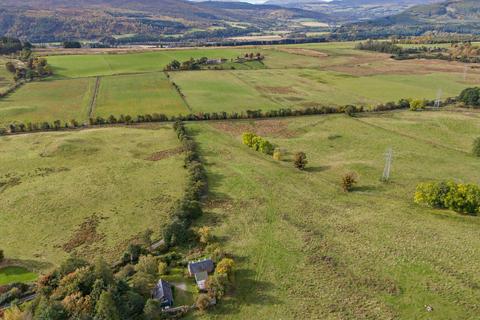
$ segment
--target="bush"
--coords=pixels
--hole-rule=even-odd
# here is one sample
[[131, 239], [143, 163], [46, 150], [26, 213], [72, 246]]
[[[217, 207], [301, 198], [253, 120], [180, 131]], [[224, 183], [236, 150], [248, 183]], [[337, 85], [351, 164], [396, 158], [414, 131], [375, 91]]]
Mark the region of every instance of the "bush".
[[164, 275], [168, 274], [168, 267], [167, 263], [163, 262], [159, 262], [158, 267], [158, 274], [160, 275]]
[[410, 103], [410, 109], [411, 111], [415, 111], [424, 110], [426, 106], [426, 101], [424, 100], [412, 100]]
[[480, 87], [477, 87], [473, 88], [468, 88], [462, 91], [460, 95], [459, 96], [459, 100], [467, 105], [472, 106], [480, 106]]
[[342, 177], [342, 188], [344, 192], [348, 192], [352, 191], [355, 184], [357, 184], [357, 177], [355, 173], [351, 172], [346, 174]]
[[246, 132], [248, 133], [243, 133], [242, 138], [242, 143], [257, 151], [259, 151], [269, 155], [273, 154], [274, 146], [273, 144], [272, 144], [267, 140], [263, 138], [252, 133]]
[[215, 271], [216, 274], [224, 274], [228, 277], [230, 278], [233, 272], [233, 270], [235, 266], [235, 264], [233, 260], [229, 258], [223, 258], [217, 265]]
[[417, 186], [414, 198], [415, 203], [422, 204], [435, 208], [447, 208], [456, 212], [473, 215], [477, 215], [480, 210], [480, 188], [478, 185], [470, 184], [458, 184], [454, 182], [434, 182], [432, 183], [422, 183]]
[[282, 152], [280, 148], [275, 148], [274, 152], [273, 153], [273, 159], [279, 161], [283, 160], [282, 159]]
[[300, 170], [304, 170], [308, 162], [306, 159], [306, 154], [303, 152], [299, 152], [295, 154], [294, 159], [294, 166]]
[[479, 157], [480, 157], [480, 137], [479, 137], [475, 139], [473, 145], [472, 152], [474, 156]]
[[200, 294], [197, 298], [195, 304], [197, 308], [201, 311], [205, 311], [209, 308], [211, 301], [210, 297], [206, 294]]

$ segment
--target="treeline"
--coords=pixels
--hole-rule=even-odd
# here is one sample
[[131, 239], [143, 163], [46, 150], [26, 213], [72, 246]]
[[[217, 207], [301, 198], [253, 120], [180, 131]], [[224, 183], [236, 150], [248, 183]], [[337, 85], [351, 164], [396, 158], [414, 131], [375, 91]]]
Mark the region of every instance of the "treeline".
[[18, 39], [10, 37], [0, 37], [0, 54], [9, 54], [16, 53], [24, 49], [31, 49], [32, 45], [28, 42], [23, 42]]
[[399, 60], [414, 59], [436, 59], [450, 61], [457, 61], [467, 63], [480, 63], [480, 48], [472, 45], [471, 43], [452, 44], [451, 48], [432, 47], [424, 46], [404, 48], [390, 41], [379, 41], [369, 40], [365, 42], [361, 42], [356, 45], [356, 49], [363, 50], [373, 51], [392, 54], [392, 58]]
[[188, 179], [183, 198], [177, 204], [172, 214], [172, 222], [164, 229], [163, 233], [165, 244], [169, 246], [184, 244], [190, 240], [193, 235], [190, 228], [193, 221], [202, 215], [201, 197], [206, 194], [207, 186], [206, 174], [198, 152], [196, 143], [188, 133], [182, 121], [178, 121], [174, 123], [173, 128], [182, 146], [185, 153], [184, 166], [188, 173]]
[[[256, 110], [247, 110], [244, 112], [222, 112], [202, 113], [174, 116], [169, 116], [157, 113], [133, 116], [127, 115], [121, 115], [118, 117], [111, 115], [106, 118], [100, 117], [90, 118], [88, 124], [82, 123], [74, 119], [67, 122], [56, 120], [52, 123], [51, 122], [31, 123], [16, 122], [9, 125], [5, 128], [0, 128], [0, 135], [26, 132], [45, 131], [51, 131], [80, 128], [90, 126], [94, 126], [123, 124], [128, 125], [138, 123], [159, 122], [192, 121], [224, 120], [237, 119], [250, 119], [273, 118], [312, 115], [319, 115], [345, 113], [352, 115], [356, 113], [369, 112], [386, 111], [400, 109], [409, 109], [411, 102], [416, 100], [401, 99], [399, 102], [389, 102], [369, 108], [362, 106], [349, 105], [340, 107], [333, 107], [325, 106], [300, 109], [283, 108], [276, 110], [270, 110], [264, 111], [260, 109]], [[456, 102], [457, 98], [448, 98], [439, 104], [440, 107], [452, 104]], [[433, 107], [435, 104], [435, 100], [422, 100], [423, 107]]]

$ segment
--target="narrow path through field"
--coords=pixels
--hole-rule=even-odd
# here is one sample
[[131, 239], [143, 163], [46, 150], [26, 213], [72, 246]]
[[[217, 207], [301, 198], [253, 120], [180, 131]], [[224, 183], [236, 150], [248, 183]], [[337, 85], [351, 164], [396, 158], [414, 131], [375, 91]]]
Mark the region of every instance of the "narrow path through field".
[[92, 118], [93, 116], [97, 98], [100, 84], [101, 78], [100, 76], [97, 76], [96, 79], [94, 90], [91, 101], [89, 106], [88, 113], [88, 117], [86, 118]]

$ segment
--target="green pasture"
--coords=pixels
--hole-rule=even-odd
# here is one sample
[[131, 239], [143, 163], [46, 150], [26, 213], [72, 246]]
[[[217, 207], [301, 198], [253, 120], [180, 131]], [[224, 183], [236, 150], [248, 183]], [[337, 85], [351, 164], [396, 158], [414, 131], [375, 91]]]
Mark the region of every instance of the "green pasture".
[[[128, 243], [148, 229], [153, 230], [155, 238], [159, 236], [161, 229], [168, 221], [169, 213], [175, 201], [182, 196], [185, 176], [181, 154], [174, 152], [179, 143], [171, 127], [166, 124], [132, 128], [105, 128], [70, 132], [42, 133], [9, 137], [0, 137], [0, 204], [0, 243], [7, 259], [15, 259], [20, 263], [34, 261], [58, 264], [69, 254], [74, 252], [89, 259], [101, 255], [111, 261], [118, 259]], [[151, 157], [161, 151], [169, 151], [160, 157]]]
[[282, 106], [277, 103], [270, 100], [259, 92], [253, 87], [241, 79], [235, 71], [189, 71], [187, 72], [174, 72], [170, 73], [171, 78], [179, 87], [192, 109], [194, 113], [203, 112], [239, 112], [249, 110], [264, 109], [277, 109]]
[[48, 80], [31, 82], [22, 86], [14, 92], [0, 99], [0, 125], [5, 125], [17, 121], [25, 123], [31, 122], [36, 123], [44, 121], [52, 122], [56, 120], [68, 121], [74, 119], [84, 122], [88, 117], [88, 110], [95, 83], [94, 79], [73, 79], [75, 80], [57, 81]]
[[[207, 318], [212, 319], [443, 319], [474, 319], [480, 312], [478, 304], [480, 275], [480, 267], [476, 262], [480, 257], [479, 218], [463, 216], [453, 212], [426, 208], [413, 203], [413, 195], [417, 182], [445, 179], [477, 183], [480, 179], [480, 161], [465, 152], [478, 132], [478, 119], [467, 114], [452, 115], [453, 123], [447, 123], [451, 113], [427, 113], [399, 112], [353, 118], [341, 115], [305, 117], [290, 119], [191, 124], [207, 164], [211, 199], [209, 209], [202, 222], [213, 227], [237, 262], [234, 295], [221, 303]], [[276, 161], [241, 144], [241, 131], [257, 132], [284, 149], [284, 161]], [[341, 175], [352, 171], [357, 173], [359, 182], [353, 192], [347, 194], [340, 190]], [[384, 165], [384, 152], [391, 147], [394, 152], [391, 181], [387, 184], [380, 181]], [[295, 170], [290, 159], [295, 151], [305, 151], [309, 162], [306, 171]], [[431, 138], [437, 133], [428, 131], [437, 127], [447, 138]], [[461, 120], [465, 125], [462, 130], [457, 130]], [[428, 312], [425, 306], [431, 306], [434, 311]], [[459, 148], [457, 141], [464, 141]]]
[[11, 73], [6, 70], [5, 65], [8, 61], [8, 59], [6, 58], [0, 57], [0, 93], [4, 92], [6, 90], [15, 83], [13, 78], [13, 74]]
[[113, 75], [117, 74], [159, 71], [163, 70], [165, 66], [173, 60], [184, 61], [193, 58], [207, 57], [211, 59], [220, 58], [232, 59], [251, 51], [247, 49], [237, 48], [212, 49], [189, 49], [167, 50], [140, 53], [122, 54], [105, 54], [83, 55], [69, 55], [47, 56], [48, 62], [53, 68], [56, 78], [67, 78], [88, 77], [102, 75]]
[[26, 269], [22, 267], [16, 266], [9, 266], [0, 268], [0, 286], [16, 282], [22, 282], [24, 283], [36, 281], [37, 277], [36, 273], [31, 272]]
[[110, 76], [101, 77], [99, 89], [96, 102], [94, 109], [94, 115], [105, 117], [112, 115], [118, 116], [122, 114], [127, 115], [135, 116], [139, 114], [148, 114], [159, 113], [171, 116], [190, 113], [188, 109], [175, 89], [163, 72], [134, 75]]

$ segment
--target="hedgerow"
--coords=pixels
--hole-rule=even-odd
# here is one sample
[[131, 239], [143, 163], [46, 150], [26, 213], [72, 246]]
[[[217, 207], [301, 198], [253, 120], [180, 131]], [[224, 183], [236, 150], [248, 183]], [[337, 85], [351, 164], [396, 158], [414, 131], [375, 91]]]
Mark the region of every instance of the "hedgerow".
[[[265, 111], [259, 110], [247, 110], [241, 113], [235, 112], [230, 113], [224, 112], [201, 113], [175, 116], [169, 116], [157, 113], [132, 116], [123, 114], [119, 116], [111, 115], [106, 118], [98, 116], [94, 118], [90, 118], [87, 123], [82, 123], [74, 119], [67, 122], [58, 120], [51, 122], [46, 121], [39, 123], [30, 123], [16, 122], [12, 123], [6, 128], [0, 128], [0, 135], [21, 133], [25, 132], [50, 131], [83, 128], [90, 126], [115, 125], [127, 125], [139, 123], [158, 122], [199, 121], [217, 120], [240, 119], [253, 119], [317, 115], [334, 114], [345, 113], [352, 116], [354, 113], [385, 111], [410, 108], [409, 100], [403, 99], [398, 102], [389, 102], [366, 109], [362, 106], [355, 106], [351, 105], [340, 107], [323, 106], [300, 109], [280, 108], [282, 109]], [[442, 106], [455, 103], [457, 99], [449, 98], [439, 105]], [[425, 100], [424, 105], [430, 107], [434, 105], [435, 101]]]

